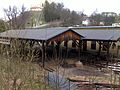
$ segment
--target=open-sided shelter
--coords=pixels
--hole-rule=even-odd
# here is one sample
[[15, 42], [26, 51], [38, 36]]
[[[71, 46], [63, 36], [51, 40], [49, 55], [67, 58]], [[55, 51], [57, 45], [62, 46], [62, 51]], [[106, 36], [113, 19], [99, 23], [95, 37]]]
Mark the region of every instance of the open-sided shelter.
[[42, 52], [43, 62], [45, 58], [45, 49], [50, 42], [53, 46], [56, 42], [57, 52], [58, 54], [59, 52], [60, 45], [62, 42], [66, 42], [66, 50], [67, 52], [68, 45], [68, 41], [71, 40], [81, 40], [81, 37], [84, 37], [80, 35], [71, 29], [70, 29], [66, 27], [55, 27], [57, 28], [53, 28], [37, 29], [32, 29], [16, 30], [10, 30], [0, 33], [0, 39], [2, 44], [4, 42], [5, 44], [5, 41], [9, 40], [10, 45], [14, 39], [15, 40], [16, 39], [22, 41], [20, 40], [24, 40], [26, 41], [31, 43], [29, 44], [35, 44], [33, 43], [38, 42], [40, 45], [42, 49]]
[[[96, 46], [96, 41], [99, 46], [98, 49], [100, 55], [100, 53], [102, 48], [105, 48], [108, 54], [111, 46], [115, 46], [114, 42], [119, 42], [120, 40], [120, 30], [114, 30], [115, 28], [116, 27], [107, 27], [113, 29], [113, 30], [106, 30], [106, 27], [103, 27], [102, 30], [100, 28], [102, 27], [94, 27], [98, 29], [96, 30], [91, 30], [92, 28], [93, 27], [76, 28], [60, 27], [56, 27], [54, 28], [35, 29], [31, 29], [17, 30], [10, 30], [0, 33], [0, 41], [1, 43], [5, 43], [10, 44], [12, 40], [16, 39], [21, 40], [25, 40], [31, 42], [39, 42], [41, 45], [42, 50], [43, 54], [43, 58], [45, 58], [45, 48], [50, 42], [52, 45], [56, 44], [57, 48], [57, 52], [59, 52], [60, 45], [63, 41], [64, 42], [66, 47], [66, 51], [67, 51], [68, 45], [68, 41], [70, 40], [74, 41], [77, 45], [79, 49], [79, 54], [82, 47], [83, 50], [87, 50], [87, 46], [88, 48], [90, 45], [87, 45], [87, 41], [89, 41], [91, 42], [91, 46], [92, 48], [96, 49], [94, 48], [96, 47], [92, 47], [92, 45], [95, 46]], [[119, 53], [119, 46], [118, 49], [117, 53]], [[118, 29], [118, 26], [117, 28]]]

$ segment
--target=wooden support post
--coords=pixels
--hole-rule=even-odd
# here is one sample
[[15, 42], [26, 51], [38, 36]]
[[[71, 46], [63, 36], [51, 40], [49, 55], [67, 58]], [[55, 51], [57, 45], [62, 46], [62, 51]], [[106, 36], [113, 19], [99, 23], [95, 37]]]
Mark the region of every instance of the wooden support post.
[[81, 50], [82, 42], [83, 41], [79, 40], [79, 46], [78, 44], [79, 53], [78, 51], [79, 55], [78, 54], [79, 57], [79, 62], [80, 60], [80, 56]]
[[80, 49], [80, 53], [82, 50], [82, 40], [79, 40]]
[[65, 41], [65, 48], [66, 46], [65, 54], [66, 59], [68, 56], [68, 41]]
[[36, 41], [32, 40], [27, 41], [29, 42], [29, 53], [31, 57], [33, 54], [33, 49], [32, 49], [35, 43], [35, 42]]
[[107, 55], [109, 55], [110, 43], [108, 41], [107, 51]]
[[45, 41], [42, 41], [42, 63], [44, 65], [42, 65], [44, 69], [45, 65]]
[[87, 41], [83, 41], [83, 51], [87, 51]]
[[28, 40], [23, 40], [22, 43], [23, 52], [22, 50], [23, 56], [26, 55], [27, 55], [26, 50], [26, 46], [28, 42]]
[[101, 46], [102, 44], [100, 40], [99, 42], [99, 50], [98, 55], [100, 55], [101, 51]]
[[61, 42], [59, 41], [58, 40], [56, 48], [57, 52], [57, 57], [60, 57], [60, 46]]
[[120, 50], [120, 46], [118, 46], [117, 49], [117, 57], [119, 57]]
[[55, 50], [56, 52], [54, 45], [54, 41], [51, 42], [52, 50], [51, 56], [55, 57], [56, 55]]

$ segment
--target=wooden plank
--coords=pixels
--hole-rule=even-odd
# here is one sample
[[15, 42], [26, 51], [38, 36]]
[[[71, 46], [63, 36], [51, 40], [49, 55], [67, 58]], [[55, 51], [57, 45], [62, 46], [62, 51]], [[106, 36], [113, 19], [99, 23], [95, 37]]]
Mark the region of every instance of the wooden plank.
[[[76, 82], [90, 82], [87, 80], [79, 79], [76, 77], [69, 77], [67, 78], [69, 81]], [[78, 77], [79, 77], [79, 76], [78, 75]]]
[[72, 31], [69, 31], [65, 32], [50, 39], [49, 41], [56, 41], [56, 42], [60, 41], [63, 42], [61, 41], [74, 40], [80, 40], [81, 38], [81, 37]]
[[91, 86], [96, 88], [100, 88], [98, 87], [103, 88], [120, 88], [120, 85], [113, 84], [101, 83], [81, 83], [83, 84], [78, 84], [76, 85], [81, 87], [82, 86]]
[[120, 88], [120, 85], [113, 84], [103, 83], [93, 83], [94, 85], [99, 86], [105, 87], [108, 88]]
[[42, 61], [43, 65], [42, 65], [44, 69], [45, 65], [45, 41], [42, 41]]
[[0, 43], [4, 44], [8, 44], [9, 46], [10, 42], [10, 39], [8, 39], [0, 38]]

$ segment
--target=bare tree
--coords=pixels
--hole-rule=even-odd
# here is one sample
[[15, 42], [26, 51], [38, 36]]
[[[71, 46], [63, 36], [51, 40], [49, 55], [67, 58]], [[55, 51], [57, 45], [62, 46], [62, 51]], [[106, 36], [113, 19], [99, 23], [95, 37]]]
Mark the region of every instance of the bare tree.
[[15, 6], [11, 7], [13, 6], [9, 6], [9, 8], [8, 9], [4, 9], [4, 11], [8, 19], [10, 29], [16, 29], [25, 28], [25, 24], [27, 21], [30, 13], [26, 11], [26, 7], [25, 9], [24, 5], [20, 8], [22, 9], [19, 9]]

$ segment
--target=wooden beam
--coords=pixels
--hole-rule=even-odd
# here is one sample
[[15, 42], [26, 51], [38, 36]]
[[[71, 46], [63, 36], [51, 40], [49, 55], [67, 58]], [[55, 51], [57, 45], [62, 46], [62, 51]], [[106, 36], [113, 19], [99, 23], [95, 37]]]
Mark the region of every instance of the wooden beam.
[[117, 57], [119, 57], [120, 50], [120, 46], [117, 46]]
[[79, 40], [79, 46], [78, 44], [79, 53], [78, 51], [79, 60], [80, 62], [80, 55], [82, 48], [81, 50], [82, 46], [82, 42], [83, 41]]
[[42, 41], [42, 65], [44, 69], [45, 66], [45, 41]]
[[68, 55], [68, 41], [65, 41], [65, 47], [66, 47], [65, 52], [65, 56], [67, 59]]
[[87, 41], [85, 41], [87, 40], [83, 41], [83, 51], [87, 51]]
[[60, 46], [61, 42], [59, 41], [57, 42], [55, 43], [57, 43], [56, 47], [57, 53], [57, 57], [60, 57]]
[[109, 51], [111, 43], [108, 41], [107, 51], [107, 55], [109, 55]]
[[52, 51], [51, 55], [53, 56], [51, 57], [55, 57], [56, 55], [55, 45], [54, 41], [51, 41]]
[[98, 41], [99, 45], [99, 49], [98, 54], [99, 56], [101, 52], [101, 45], [102, 45], [101, 41]]

